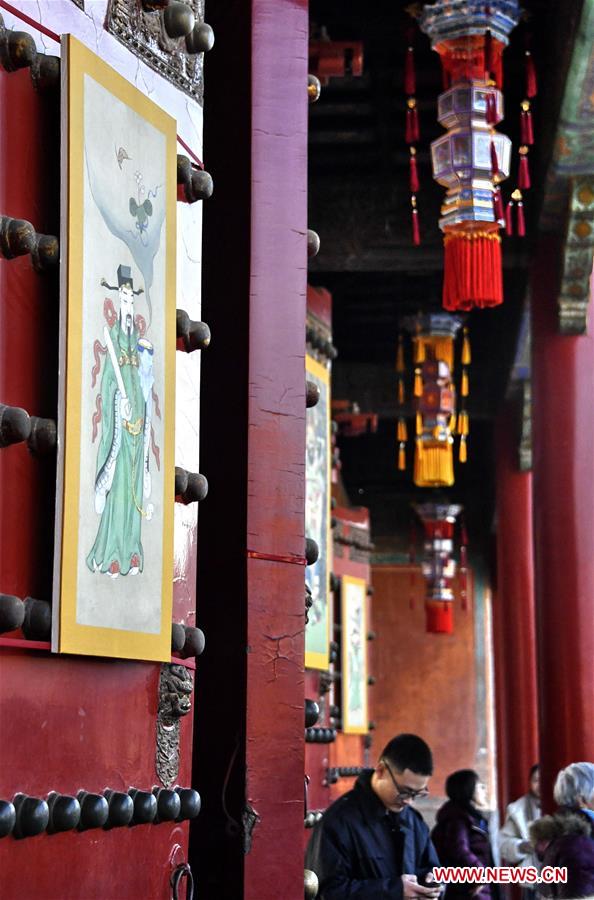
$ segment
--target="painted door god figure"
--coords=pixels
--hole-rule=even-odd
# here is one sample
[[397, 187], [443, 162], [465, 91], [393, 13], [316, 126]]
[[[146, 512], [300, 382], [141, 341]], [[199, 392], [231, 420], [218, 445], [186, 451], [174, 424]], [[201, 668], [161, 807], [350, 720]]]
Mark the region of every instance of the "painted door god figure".
[[101, 285], [111, 291], [118, 291], [120, 313], [116, 315], [109, 300], [111, 315], [103, 330], [105, 360], [100, 388], [101, 432], [97, 456], [94, 505], [100, 521], [95, 541], [86, 561], [90, 571], [103, 573], [115, 578], [121, 575], [136, 575], [144, 569], [144, 553], [141, 538], [142, 521], [151, 519], [154, 511], [152, 503], [147, 502], [151, 494], [151, 475], [149, 465], [153, 394], [153, 346], [144, 336], [144, 319], [134, 314], [134, 301], [143, 289], [134, 290], [130, 266], [120, 265], [117, 270], [118, 286], [114, 288], [102, 278]]

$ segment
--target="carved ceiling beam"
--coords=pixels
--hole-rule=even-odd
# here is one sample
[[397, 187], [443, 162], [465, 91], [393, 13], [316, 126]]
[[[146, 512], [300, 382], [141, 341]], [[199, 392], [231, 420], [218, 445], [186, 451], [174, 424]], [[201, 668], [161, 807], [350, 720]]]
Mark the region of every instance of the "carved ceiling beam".
[[[570, 206], [563, 255], [561, 281], [558, 302], [559, 326], [561, 333], [575, 335], [586, 334], [589, 302], [591, 293], [591, 281], [594, 252], [594, 175], [586, 178], [571, 179], [570, 196]], [[591, 166], [594, 168], [594, 156]]]
[[594, 245], [594, 0], [584, 0], [580, 23], [572, 42], [573, 47], [564, 89], [560, 117], [555, 139], [553, 156], [547, 176], [543, 213], [540, 225], [542, 231], [560, 234], [564, 239], [561, 281], [558, 299], [559, 331], [564, 334], [577, 335], [586, 333]]

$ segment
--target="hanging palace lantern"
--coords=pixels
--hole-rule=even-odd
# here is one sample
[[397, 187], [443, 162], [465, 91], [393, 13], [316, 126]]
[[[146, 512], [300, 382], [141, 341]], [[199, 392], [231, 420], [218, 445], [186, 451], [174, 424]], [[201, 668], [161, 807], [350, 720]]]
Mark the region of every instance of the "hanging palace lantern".
[[503, 292], [500, 230], [505, 224], [505, 212], [499, 184], [510, 175], [511, 140], [494, 129], [503, 118], [502, 71], [502, 55], [510, 33], [519, 21], [520, 12], [518, 0], [438, 0], [423, 6], [419, 22], [420, 28], [430, 37], [432, 46], [441, 58], [445, 90], [438, 98], [438, 119], [448, 133], [431, 144], [434, 178], [447, 189], [439, 224], [445, 236], [443, 307], [450, 311], [496, 306], [503, 301]]
[[[426, 585], [425, 603], [426, 621], [426, 630], [431, 633], [452, 634], [453, 630], [454, 581], [457, 571], [457, 565], [454, 555], [454, 545], [456, 521], [462, 512], [462, 506], [452, 504], [427, 502], [413, 506], [423, 525], [424, 536], [421, 566]], [[463, 610], [467, 605], [467, 591], [466, 587], [467, 567], [466, 533], [462, 524], [460, 539], [460, 555], [459, 578], [460, 593]]]
[[[455, 436], [459, 436], [459, 462], [466, 463], [469, 420], [466, 402], [469, 391], [468, 367], [471, 359], [467, 328], [463, 332], [459, 393], [461, 401], [457, 409], [457, 394], [454, 377], [455, 339], [462, 325], [462, 318], [442, 313], [431, 313], [403, 319], [402, 326], [412, 337], [414, 375], [412, 395], [415, 427], [414, 483], [420, 487], [447, 487], [454, 484], [454, 472], [453, 457]], [[408, 430], [405, 413], [405, 377], [406, 371], [403, 336], [400, 335], [397, 355], [398, 399], [399, 411], [397, 423], [398, 468], [403, 471], [406, 467], [406, 448]]]

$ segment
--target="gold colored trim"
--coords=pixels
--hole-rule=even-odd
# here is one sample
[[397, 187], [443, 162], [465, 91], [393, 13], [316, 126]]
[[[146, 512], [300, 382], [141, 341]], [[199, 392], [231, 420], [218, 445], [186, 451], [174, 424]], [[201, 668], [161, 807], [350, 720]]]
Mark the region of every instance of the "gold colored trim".
[[[342, 651], [341, 655], [342, 675], [342, 731], [346, 734], [366, 734], [369, 728], [368, 717], [368, 691], [367, 682], [368, 678], [367, 641], [367, 589], [365, 580], [349, 575], [341, 575], [341, 593]], [[351, 724], [348, 715], [349, 709], [348, 705], [349, 679], [347, 639], [348, 635], [347, 626], [347, 585], [355, 586], [360, 592], [362, 596], [363, 618], [363, 631], [361, 636], [364, 652], [363, 691], [364, 715], [364, 724], [360, 726]]]
[[[64, 652], [102, 656], [163, 661], [170, 661], [173, 578], [174, 465], [176, 266], [176, 121], [70, 34], [62, 38], [62, 103], [67, 125], [63, 128], [63, 181], [67, 188], [67, 230], [63, 256], [67, 297], [63, 295], [64, 315], [61, 338], [63, 359], [67, 376], [67, 395], [62, 397], [65, 421], [63, 435], [63, 483], [58, 505], [57, 553], [55, 563], [54, 595], [59, 592], [59, 630], [53, 634], [52, 649]], [[84, 226], [84, 82], [86, 74], [144, 118], [165, 137], [167, 167], [165, 296], [167, 305], [165, 313], [165, 370], [163, 408], [163, 445], [162, 462], [164, 474], [163, 509], [163, 543], [161, 620], [159, 634], [84, 625], [77, 623], [77, 588], [79, 561], [80, 455], [81, 441], [82, 353], [83, 238]]]
[[324, 384], [327, 392], [327, 512], [326, 519], [327, 525], [326, 544], [327, 548], [326, 573], [326, 582], [323, 588], [326, 598], [326, 648], [324, 653], [307, 650], [307, 625], [305, 633], [305, 668], [324, 670], [329, 670], [330, 643], [332, 626], [332, 606], [330, 600], [330, 575], [332, 564], [332, 538], [330, 525], [331, 513], [331, 429], [330, 414], [331, 406], [330, 383], [330, 373], [328, 368], [307, 354], [305, 360], [306, 372], [311, 374]]

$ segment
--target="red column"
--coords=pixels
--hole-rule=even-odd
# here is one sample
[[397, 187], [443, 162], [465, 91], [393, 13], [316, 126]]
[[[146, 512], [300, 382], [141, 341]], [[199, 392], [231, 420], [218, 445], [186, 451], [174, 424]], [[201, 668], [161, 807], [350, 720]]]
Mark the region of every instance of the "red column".
[[591, 332], [583, 336], [563, 336], [559, 334], [556, 311], [559, 249], [551, 238], [541, 246], [534, 270], [532, 287], [533, 345], [533, 375], [534, 519], [540, 718], [540, 758], [542, 766], [545, 811], [552, 803], [552, 784], [559, 769], [574, 761], [593, 759], [594, 749], [594, 342]]
[[497, 459], [496, 478], [497, 500], [497, 594], [494, 613], [497, 722], [500, 730], [498, 741], [500, 796], [501, 807], [526, 792], [528, 772], [538, 758], [538, 746], [533, 546], [532, 537], [532, 474], [518, 470], [514, 433], [518, 430], [510, 407], [497, 422]]
[[303, 896], [304, 706], [305, 315], [307, 202], [307, 71], [308, 17], [306, 0], [232, 0], [212, 6], [209, 22], [216, 32], [216, 49], [206, 61], [205, 162], [215, 181], [215, 192], [205, 206], [203, 316], [212, 329], [213, 342], [203, 361], [201, 393], [201, 469], [209, 479], [209, 497], [201, 509], [198, 573], [200, 620], [210, 643], [196, 686], [195, 772], [200, 781], [205, 814], [197, 817], [191, 838], [191, 857], [200, 897], [252, 900], [300, 900]]

